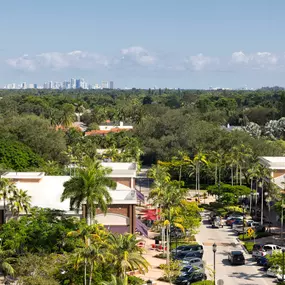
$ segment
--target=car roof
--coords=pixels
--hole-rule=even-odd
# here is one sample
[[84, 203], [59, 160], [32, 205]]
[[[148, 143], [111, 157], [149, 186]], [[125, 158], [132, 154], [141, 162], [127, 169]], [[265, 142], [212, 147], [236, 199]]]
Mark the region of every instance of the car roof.
[[231, 251], [231, 254], [234, 255], [239, 255], [244, 253], [241, 251]]
[[273, 244], [264, 244], [264, 246], [277, 246], [279, 245]]

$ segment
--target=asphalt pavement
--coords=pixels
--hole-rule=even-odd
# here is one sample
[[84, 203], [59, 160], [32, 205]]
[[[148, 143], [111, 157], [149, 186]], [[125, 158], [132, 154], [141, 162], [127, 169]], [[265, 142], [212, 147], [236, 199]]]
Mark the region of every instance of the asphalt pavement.
[[[214, 254], [213, 253], [212, 246], [215, 242], [217, 246], [216, 257], [216, 268], [215, 272], [216, 278], [216, 285], [219, 279], [223, 280], [225, 285], [267, 285], [276, 284], [275, 278], [267, 277], [261, 266], [257, 266], [256, 261], [252, 259], [251, 255], [245, 253], [241, 244], [237, 241], [237, 237], [229, 227], [225, 226], [223, 227], [225, 228], [213, 229], [208, 222], [208, 218], [207, 213], [203, 213], [203, 222], [200, 228], [200, 232], [195, 236], [198, 242], [204, 245], [204, 254], [203, 258], [208, 268], [207, 273], [209, 275], [213, 275]], [[233, 250], [240, 250], [244, 252], [246, 263], [245, 265], [231, 266], [228, 261], [228, 252]], [[208, 280], [214, 278], [209, 276]]]

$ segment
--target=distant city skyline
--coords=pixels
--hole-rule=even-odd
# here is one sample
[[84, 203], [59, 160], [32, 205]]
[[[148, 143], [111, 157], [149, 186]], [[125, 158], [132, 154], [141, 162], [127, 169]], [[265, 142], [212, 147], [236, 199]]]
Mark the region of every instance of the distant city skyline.
[[1, 88], [0, 86], [0, 89], [56, 89], [60, 90], [71, 89], [86, 89], [90, 90], [95, 89], [114, 89], [114, 81], [106, 81], [106, 80], [101, 82], [101, 86], [99, 83], [94, 83], [96, 84], [89, 83], [83, 78], [70, 78], [70, 80], [58, 81], [46, 81], [41, 85], [37, 83], [29, 83], [25, 82], [19, 83], [9, 83], [5, 85]]
[[[285, 86], [285, 40], [282, 36], [285, 23], [283, 12], [285, 8], [285, 0], [262, 0], [258, 1], [238, 0], [210, 0], [188, 1], [156, 0], [134, 1], [130, 0], [118, 1], [110, 0], [100, 1], [86, 0], [54, 1], [14, 0], [1, 3], [0, 25], [5, 28], [0, 30], [1, 45], [0, 52], [0, 87], [10, 82], [43, 82], [48, 78], [52, 81], [62, 81], [75, 75], [93, 83], [94, 78], [107, 79], [114, 79], [117, 88], [132, 87], [140, 88], [159, 87], [191, 89], [198, 88], [205, 89], [211, 86], [221, 86], [231, 88], [239, 88], [246, 85], [256, 88], [267, 86]], [[82, 16], [78, 19], [78, 10]]]

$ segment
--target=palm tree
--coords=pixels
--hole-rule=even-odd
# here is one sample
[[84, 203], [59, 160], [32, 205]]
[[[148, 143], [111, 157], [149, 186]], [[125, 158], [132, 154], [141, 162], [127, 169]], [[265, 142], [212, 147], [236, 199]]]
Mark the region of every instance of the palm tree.
[[198, 193], [199, 198], [200, 196], [200, 176], [201, 164], [203, 164], [208, 165], [208, 161], [206, 160], [206, 156], [202, 151], [198, 151], [196, 155], [194, 157], [192, 164], [192, 168], [195, 172], [196, 178], [196, 188], [195, 186], [196, 193]]
[[229, 166], [231, 170], [231, 184], [233, 187], [234, 183], [234, 168], [236, 161], [235, 155], [232, 150], [226, 155], [226, 165], [230, 165]]
[[143, 249], [138, 246], [139, 241], [135, 235], [131, 234], [110, 234], [108, 241], [111, 246], [111, 253], [113, 257], [113, 261], [112, 263], [114, 267], [116, 272], [116, 276], [124, 278], [128, 270], [134, 270], [138, 269], [142, 273], [147, 272], [150, 265], [147, 261], [142, 255]]
[[178, 168], [178, 172], [179, 182], [181, 182], [182, 174], [183, 165], [184, 166], [190, 165], [192, 161], [186, 153], [181, 151], [178, 151], [178, 155], [173, 157], [172, 157], [171, 161], [167, 162], [158, 161], [158, 164], [164, 166], [168, 168]]
[[221, 169], [223, 161], [223, 154], [222, 150], [218, 150], [220, 151], [212, 151], [211, 154], [210, 152], [209, 163], [214, 165], [215, 169], [215, 184], [220, 183], [221, 181]]
[[62, 108], [61, 125], [66, 128], [70, 127], [72, 124], [74, 120], [75, 116], [75, 108], [72, 104], [66, 103], [64, 104], [63, 104]]
[[12, 191], [12, 195], [8, 197], [9, 203], [8, 205], [12, 213], [12, 216], [16, 218], [16, 219], [19, 217], [20, 213], [24, 211], [27, 214], [29, 211], [31, 207], [31, 196], [28, 195], [28, 192], [21, 189], [17, 189], [16, 187], [13, 187]]
[[[81, 225], [78, 230], [70, 232], [66, 235], [69, 237], [79, 238], [84, 246], [77, 252], [76, 259], [76, 267], [83, 262], [84, 264], [84, 285], [88, 284], [87, 283], [87, 266], [89, 261], [90, 266], [89, 281], [90, 285], [92, 283], [92, 279], [94, 266], [94, 262], [97, 260], [104, 260], [104, 256], [101, 249], [106, 248], [106, 243], [105, 243], [107, 239], [109, 234], [106, 230], [104, 226], [100, 224], [95, 224], [90, 226], [86, 225]], [[90, 280], [91, 277], [91, 282]]]
[[111, 280], [112, 281], [108, 282], [105, 281], [100, 284], [102, 285], [128, 285], [128, 278], [126, 275], [124, 278], [116, 277], [113, 275], [111, 276]]
[[119, 161], [120, 159], [120, 155], [119, 151], [115, 146], [114, 144], [112, 147], [111, 147], [102, 155], [103, 159], [111, 159], [111, 161]]
[[6, 221], [6, 215], [7, 207], [6, 202], [12, 190], [11, 185], [12, 185], [10, 180], [5, 178], [0, 178], [0, 198], [3, 199], [4, 209], [4, 224]]
[[103, 167], [99, 161], [95, 161], [87, 158], [83, 167], [79, 168], [77, 174], [68, 181], [64, 183], [64, 190], [61, 197], [61, 201], [68, 199], [70, 199], [70, 207], [78, 212], [83, 205], [85, 205], [85, 215], [84, 217], [89, 225], [93, 223], [93, 219], [96, 213], [96, 208], [99, 207], [102, 212], [106, 214], [108, 206], [112, 201], [108, 188], [115, 189], [117, 183], [107, 176], [111, 173], [112, 169]]
[[252, 205], [252, 201], [253, 183], [254, 178], [256, 181], [255, 197], [256, 197], [255, 201], [255, 205], [257, 205], [257, 189], [258, 181], [257, 183], [258, 176], [260, 172], [259, 170], [260, 168], [260, 164], [257, 162], [253, 164], [251, 168], [247, 170], [248, 176], [248, 177], [250, 180], [251, 189], [250, 202], [250, 213], [251, 215]]
[[152, 199], [152, 204], [156, 206], [157, 210], [157, 212], [160, 207], [160, 203], [161, 204], [164, 198], [164, 195], [165, 189], [169, 183], [171, 178], [170, 174], [168, 172], [166, 167], [159, 165], [154, 165], [148, 172], [148, 177], [154, 179], [154, 182], [152, 183], [151, 190], [149, 194], [149, 199]]

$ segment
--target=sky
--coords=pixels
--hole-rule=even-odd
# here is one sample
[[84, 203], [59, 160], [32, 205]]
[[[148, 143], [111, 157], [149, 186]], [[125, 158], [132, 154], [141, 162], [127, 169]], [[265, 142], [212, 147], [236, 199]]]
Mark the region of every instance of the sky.
[[285, 86], [285, 39], [284, 35], [285, 19], [284, 15], [285, 7], [285, 0], [128, 0], [8, 0], [0, 0], [0, 87], [10, 83], [37, 83], [41, 85], [46, 81], [63, 81], [72, 78], [83, 78], [90, 83], [99, 83], [104, 80], [114, 81], [116, 88], [128, 87], [145, 88], [157, 87], [162, 88], [207, 88], [212, 87], [235, 88], [258, 88], [264, 86]]

